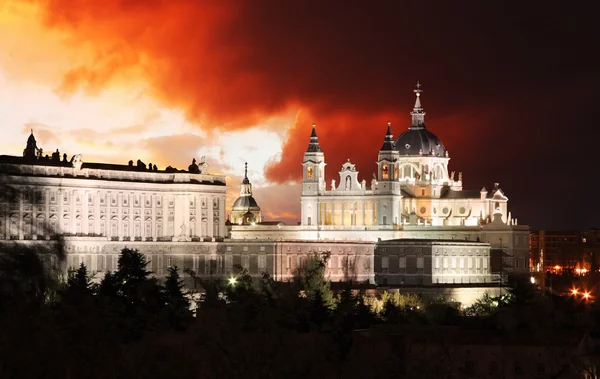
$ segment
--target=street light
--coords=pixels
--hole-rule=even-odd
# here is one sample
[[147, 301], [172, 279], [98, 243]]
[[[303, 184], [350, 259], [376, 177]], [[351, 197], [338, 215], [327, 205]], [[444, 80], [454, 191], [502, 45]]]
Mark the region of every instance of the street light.
[[234, 277], [230, 277], [228, 281], [231, 286], [235, 287], [236, 283], [237, 283], [237, 279]]
[[584, 295], [583, 295], [586, 300], [589, 299], [590, 295], [589, 292], [585, 292]]
[[574, 296], [576, 296], [578, 294], [578, 290], [576, 289], [572, 289], [572, 291], [571, 291]]

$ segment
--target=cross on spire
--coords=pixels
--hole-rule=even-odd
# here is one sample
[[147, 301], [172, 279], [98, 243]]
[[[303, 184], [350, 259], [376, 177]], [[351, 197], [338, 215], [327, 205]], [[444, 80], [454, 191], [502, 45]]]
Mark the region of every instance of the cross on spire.
[[412, 117], [412, 126], [415, 127], [424, 126], [424, 117], [425, 113], [421, 104], [420, 96], [423, 91], [421, 88], [422, 86], [418, 80], [413, 92], [417, 95], [416, 96], [415, 104], [411, 113]]

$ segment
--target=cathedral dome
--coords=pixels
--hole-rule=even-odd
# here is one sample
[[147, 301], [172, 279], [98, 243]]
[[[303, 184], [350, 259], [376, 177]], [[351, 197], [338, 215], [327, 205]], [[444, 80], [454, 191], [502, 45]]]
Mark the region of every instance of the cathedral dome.
[[444, 145], [438, 137], [427, 129], [423, 124], [418, 126], [411, 126], [408, 131], [401, 134], [394, 143], [394, 148], [402, 155], [423, 155], [446, 156], [446, 151]]
[[234, 203], [232, 209], [235, 210], [260, 210], [260, 208], [257, 203], [253, 196], [240, 196]]
[[426, 128], [424, 120], [425, 115], [420, 98], [422, 91], [421, 86], [417, 81], [417, 85], [414, 91], [416, 95], [416, 99], [415, 104], [411, 113], [412, 119], [412, 123], [408, 130], [400, 135], [394, 142], [394, 149], [398, 151], [401, 155], [406, 155], [417, 156], [421, 155], [434, 156], [447, 156], [447, 152], [443, 144], [440, 139]]

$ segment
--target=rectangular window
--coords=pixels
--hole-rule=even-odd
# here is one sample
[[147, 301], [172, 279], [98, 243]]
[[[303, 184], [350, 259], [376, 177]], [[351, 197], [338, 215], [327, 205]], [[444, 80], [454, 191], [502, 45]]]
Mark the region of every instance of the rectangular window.
[[232, 247], [231, 246], [227, 246], [226, 249], [226, 251], [231, 252], [232, 251]]
[[483, 258], [482, 257], [483, 263], [483, 269], [487, 269], [488, 267], [488, 260]]
[[302, 267], [302, 258], [303, 257], [299, 256], [297, 258], [297, 266], [298, 268]]
[[171, 267], [172, 262], [172, 258], [171, 257], [167, 257], [167, 267]]
[[265, 246], [260, 246], [260, 250], [261, 252], [265, 252]]
[[381, 265], [382, 269], [388, 269], [389, 267], [389, 257], [382, 257], [381, 260]]
[[449, 258], [445, 257], [443, 259], [443, 268], [446, 269], [448, 268], [448, 259]]
[[452, 268], [455, 269], [457, 265], [456, 258], [454, 257], [452, 257]]
[[476, 258], [467, 258], [468, 260], [468, 268], [471, 269], [473, 268], [473, 260]]
[[480, 269], [481, 267], [481, 262], [482, 258], [475, 258], [476, 268], [476, 269]]
[[459, 263], [460, 267], [459, 265], [460, 269], [464, 269], [464, 259], [465, 258], [461, 257]]
[[287, 259], [287, 263], [286, 267], [287, 269], [291, 269], [292, 263], [292, 257], [288, 256]]
[[406, 257], [399, 257], [399, 268], [406, 268]]
[[439, 257], [435, 257], [435, 261], [434, 265], [435, 264], [434, 268], [437, 269], [441, 268], [440, 267], [440, 261]]
[[243, 246], [243, 251], [246, 252], [248, 251], [248, 246]]
[[424, 267], [424, 258], [422, 257], [417, 257], [417, 268], [419, 269], [423, 269]]
[[263, 255], [258, 257], [258, 268], [262, 270], [266, 269], [266, 256]]
[[245, 255], [247, 256], [242, 256], [242, 267], [248, 270], [249, 270], [249, 256]]
[[98, 255], [97, 258], [97, 270], [100, 272], [102, 272], [106, 270], [105, 259], [106, 258], [102, 255]]
[[232, 256], [225, 256], [225, 267], [230, 270], [233, 266], [232, 260]]

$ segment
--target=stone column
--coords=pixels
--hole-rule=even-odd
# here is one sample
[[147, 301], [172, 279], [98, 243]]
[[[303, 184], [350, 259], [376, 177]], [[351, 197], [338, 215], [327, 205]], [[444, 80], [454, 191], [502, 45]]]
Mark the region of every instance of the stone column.
[[224, 236], [226, 235], [225, 230], [225, 196], [221, 196], [219, 200], [219, 213], [218, 211], [219, 217], [219, 234], [220, 236]]
[[18, 226], [19, 240], [21, 240], [24, 238], [23, 227], [23, 206], [24, 188], [21, 187], [18, 194], [19, 198], [18, 220]]
[[117, 235], [119, 240], [122, 240], [124, 236], [123, 233], [123, 227], [122, 200], [122, 194], [121, 192], [117, 192]]
[[362, 226], [365, 226], [366, 224], [366, 201], [362, 200], [361, 203], [362, 201]]
[[85, 190], [84, 195], [82, 199], [82, 233], [87, 234], [92, 233], [95, 231], [93, 230], [89, 231], [89, 216], [88, 212], [89, 202], [89, 198], [91, 195], [89, 190]]
[[210, 237], [215, 237], [213, 231], [214, 233], [214, 225], [213, 227], [214, 219], [214, 200], [212, 196], [207, 196], [207, 236]]
[[[70, 229], [72, 234], [76, 234], [77, 232], [77, 226], [76, 228], [77, 221], [76, 202], [77, 190], [71, 190], [70, 203]], [[81, 229], [83, 232], [83, 225]]]
[[162, 216], [163, 222], [163, 237], [173, 237], [168, 235], [168, 221], [169, 217], [168, 210], [169, 197], [166, 195], [159, 195], [161, 198], [161, 202], [163, 210], [163, 218]]
[[50, 201], [50, 192], [49, 188], [45, 188], [44, 191], [45, 210], [44, 215], [45, 215], [44, 220], [44, 236], [47, 237], [49, 236], [50, 220], [49, 199]]

